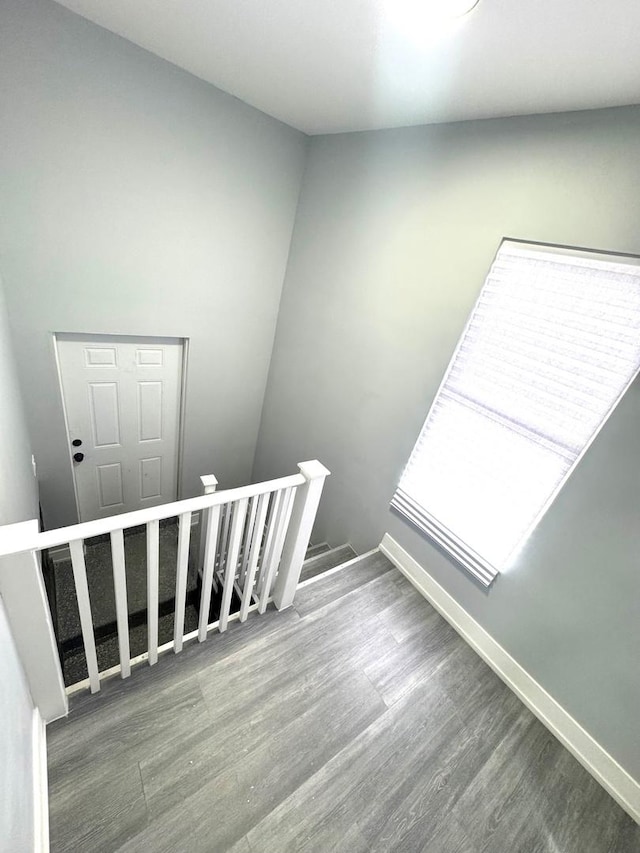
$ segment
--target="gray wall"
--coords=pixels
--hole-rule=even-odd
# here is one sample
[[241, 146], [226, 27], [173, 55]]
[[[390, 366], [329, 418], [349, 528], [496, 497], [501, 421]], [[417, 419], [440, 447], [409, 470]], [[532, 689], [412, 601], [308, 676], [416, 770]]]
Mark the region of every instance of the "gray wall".
[[0, 526], [37, 518], [38, 509], [37, 488], [31, 462], [31, 445], [23, 405], [23, 399], [16, 369], [2, 279], [0, 276]]
[[640, 108], [634, 108], [314, 138], [311, 143], [283, 297], [254, 471], [256, 477], [274, 475], [302, 459], [317, 457], [331, 469], [315, 536], [335, 544], [349, 539], [359, 552], [376, 546], [387, 530], [631, 773], [640, 780], [640, 744], [637, 727], [640, 702], [640, 575], [637, 564], [640, 551], [640, 383], [631, 389], [509, 573], [501, 576], [487, 594], [388, 508], [390, 498], [501, 238], [509, 237], [640, 253]]
[[307, 142], [303, 135], [48, 0], [3, 0], [0, 10], [0, 112], [3, 116], [0, 155], [3, 214], [0, 226], [0, 254], [18, 363], [37, 462], [45, 522], [49, 528], [77, 520], [51, 336], [54, 331], [190, 337], [183, 496], [199, 493], [199, 474], [215, 472], [223, 486], [238, 485], [250, 479], [265, 384]]
[[[33, 784], [32, 723], [33, 705], [9, 627], [2, 599], [0, 594], [0, 848], [20, 853], [33, 850]], [[12, 350], [2, 283], [0, 279], [0, 525], [23, 521], [37, 516], [36, 488], [31, 466], [31, 451]]]

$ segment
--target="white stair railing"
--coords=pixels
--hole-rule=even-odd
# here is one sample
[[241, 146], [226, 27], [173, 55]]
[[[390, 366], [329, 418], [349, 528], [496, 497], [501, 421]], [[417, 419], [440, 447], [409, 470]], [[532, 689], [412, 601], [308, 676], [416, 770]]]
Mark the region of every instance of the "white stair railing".
[[[45, 687], [40, 683], [39, 692], [50, 690], [52, 711], [48, 716], [60, 715], [60, 669], [46, 601], [42, 600], [41, 574], [33, 581], [33, 572], [39, 573], [39, 555], [42, 550], [69, 545], [88, 674], [87, 684], [93, 693], [99, 691], [101, 678], [118, 673], [127, 679], [133, 665], [146, 660], [153, 666], [161, 653], [172, 649], [178, 655], [186, 642], [196, 639], [204, 641], [211, 630], [225, 631], [231, 620], [245, 621], [252, 609], [263, 614], [272, 596], [279, 610], [292, 603], [327, 471], [318, 461], [300, 463], [300, 474], [225, 491], [216, 491], [217, 480], [212, 475], [202, 478], [206, 493], [202, 496], [45, 532], [38, 532], [36, 522], [0, 528], [0, 579], [9, 577], [12, 595], [6, 605], [27, 620], [32, 612], [43, 613], [45, 628], [34, 635], [31, 649], [28, 632], [21, 632], [27, 659], [37, 661], [33, 678], [42, 676], [43, 660], [49, 668]], [[120, 665], [100, 673], [98, 663], [84, 545], [85, 540], [106, 534], [110, 535]], [[124, 531], [142, 525], [146, 526], [148, 651], [132, 660], [130, 656]], [[158, 646], [159, 570], [159, 521], [175, 517], [179, 519], [173, 642]], [[200, 513], [201, 525], [202, 581], [198, 629], [185, 635], [184, 630], [192, 513]], [[212, 589], [217, 584], [223, 588], [219, 619], [209, 624]], [[230, 613], [234, 589], [240, 600], [239, 612]], [[16, 572], [27, 564], [31, 567], [23, 582]], [[66, 690], [85, 686], [85, 681]]]

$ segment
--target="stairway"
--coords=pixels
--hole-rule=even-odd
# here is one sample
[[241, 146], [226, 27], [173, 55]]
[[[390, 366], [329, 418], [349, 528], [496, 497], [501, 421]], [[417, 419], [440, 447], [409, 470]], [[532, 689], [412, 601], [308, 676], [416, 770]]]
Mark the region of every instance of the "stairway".
[[[87, 544], [87, 568], [92, 609], [94, 613], [96, 648], [100, 672], [119, 663], [119, 657], [111, 567], [111, 553], [108, 541], [102, 540]], [[65, 682], [69, 686], [85, 679], [87, 672], [72, 571], [70, 561], [64, 560], [53, 567], [55, 595], [50, 602], [52, 609]], [[146, 599], [146, 561], [144, 531], [132, 530], [125, 540], [127, 567], [127, 587], [129, 610], [129, 636], [132, 657], [144, 653], [147, 648]], [[177, 548], [177, 525], [172, 522], [161, 526], [159, 643], [173, 640], [175, 575]], [[356, 557], [355, 551], [347, 544], [331, 549], [327, 542], [309, 546], [300, 577], [300, 584], [305, 585], [336, 567]], [[194, 552], [189, 578], [185, 618], [185, 633], [194, 630], [198, 623], [199, 591]], [[213, 595], [209, 622], [216, 620], [220, 604], [221, 591]], [[239, 610], [239, 602], [234, 592], [231, 612]]]

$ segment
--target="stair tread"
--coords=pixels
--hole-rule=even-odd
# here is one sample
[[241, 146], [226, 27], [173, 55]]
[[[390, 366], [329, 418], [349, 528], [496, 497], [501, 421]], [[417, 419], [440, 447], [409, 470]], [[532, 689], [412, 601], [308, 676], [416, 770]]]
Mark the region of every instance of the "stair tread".
[[308, 546], [305, 556], [305, 560], [326, 552], [331, 550], [329, 545], [325, 542], [317, 544]]
[[302, 571], [300, 577], [300, 582], [304, 581], [321, 574], [342, 564], [358, 556], [350, 544], [345, 544], [315, 556], [308, 558], [303, 564]]

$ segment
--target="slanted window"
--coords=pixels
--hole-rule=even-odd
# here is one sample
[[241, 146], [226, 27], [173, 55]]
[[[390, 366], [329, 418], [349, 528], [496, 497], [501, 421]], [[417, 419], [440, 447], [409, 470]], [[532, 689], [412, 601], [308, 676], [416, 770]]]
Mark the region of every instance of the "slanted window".
[[391, 504], [487, 586], [518, 552], [635, 377], [640, 367], [640, 258], [503, 241], [440, 387]]

